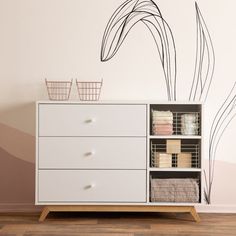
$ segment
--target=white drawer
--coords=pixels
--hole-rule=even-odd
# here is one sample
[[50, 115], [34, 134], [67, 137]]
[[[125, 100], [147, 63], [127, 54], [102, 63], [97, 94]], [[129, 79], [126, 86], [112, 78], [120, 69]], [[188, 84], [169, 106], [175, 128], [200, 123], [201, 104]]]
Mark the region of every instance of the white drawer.
[[95, 105], [79, 104], [39, 104], [39, 136], [146, 136], [146, 105], [103, 105], [99, 104]]
[[70, 168], [89, 169], [146, 169], [146, 137], [39, 137], [39, 168], [62, 168], [66, 169]]
[[39, 183], [38, 188], [38, 203], [48, 203], [79, 202], [146, 202], [146, 170], [40, 170], [38, 179]]

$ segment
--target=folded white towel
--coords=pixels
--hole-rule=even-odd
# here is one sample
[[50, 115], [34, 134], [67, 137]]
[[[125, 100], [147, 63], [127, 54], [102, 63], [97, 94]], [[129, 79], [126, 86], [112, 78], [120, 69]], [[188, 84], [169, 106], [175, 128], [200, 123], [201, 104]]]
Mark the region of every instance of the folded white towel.
[[181, 133], [184, 135], [197, 135], [198, 133], [198, 129], [197, 128], [195, 129], [188, 129], [184, 128], [186, 129], [182, 128], [181, 129]]
[[166, 120], [162, 120], [157, 119], [153, 120], [153, 123], [152, 121], [153, 125], [169, 125], [167, 124], [172, 125], [173, 123], [173, 119]]
[[199, 124], [194, 122], [181, 122], [182, 127], [183, 126], [194, 127], [198, 127]]
[[198, 114], [196, 113], [187, 113], [189, 114], [185, 114], [181, 115], [181, 122], [197, 122], [198, 120]]
[[152, 110], [152, 116], [154, 117], [158, 116], [159, 117], [173, 117], [173, 113], [170, 111], [162, 111]]

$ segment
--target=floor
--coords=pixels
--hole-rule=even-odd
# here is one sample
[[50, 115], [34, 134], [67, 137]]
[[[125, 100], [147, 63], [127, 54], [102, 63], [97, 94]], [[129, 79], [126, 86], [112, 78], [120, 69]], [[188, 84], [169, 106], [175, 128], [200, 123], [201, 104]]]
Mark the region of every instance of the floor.
[[0, 236], [76, 236], [92, 236], [94, 235], [101, 236], [171, 236], [175, 235], [192, 236], [218, 236], [220, 235], [225, 236], [227, 235], [236, 236], [236, 214], [200, 214], [201, 222], [197, 223], [193, 222], [191, 217], [187, 214], [176, 214], [140, 213], [50, 213], [49, 217], [43, 223], [39, 223], [38, 220], [39, 214], [33, 213], [26, 213], [22, 214], [16, 213], [5, 213], [0, 215]]

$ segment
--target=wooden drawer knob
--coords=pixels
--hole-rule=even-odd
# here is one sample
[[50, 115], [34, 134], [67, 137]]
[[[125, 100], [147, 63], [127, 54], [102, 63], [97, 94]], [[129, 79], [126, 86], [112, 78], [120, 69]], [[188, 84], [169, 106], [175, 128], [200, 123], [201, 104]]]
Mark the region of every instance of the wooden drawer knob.
[[88, 185], [87, 185], [83, 188], [86, 189], [91, 189], [95, 187], [95, 184], [90, 184]]
[[85, 123], [86, 123], [90, 124], [95, 122], [97, 120], [94, 118], [90, 118], [86, 120], [85, 119]]
[[87, 152], [86, 151], [85, 156], [93, 156], [95, 153], [95, 151], [89, 151], [91, 152]]

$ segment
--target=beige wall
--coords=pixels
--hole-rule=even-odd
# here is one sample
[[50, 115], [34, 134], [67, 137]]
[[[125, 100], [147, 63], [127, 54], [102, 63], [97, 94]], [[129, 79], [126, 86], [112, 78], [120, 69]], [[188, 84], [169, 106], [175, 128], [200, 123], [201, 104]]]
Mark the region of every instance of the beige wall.
[[[111, 60], [105, 63], [100, 62], [100, 50], [103, 33], [108, 20], [113, 12], [123, 1], [117, 0], [82, 1], [78, 0], [0, 0], [0, 206], [10, 203], [21, 204], [34, 204], [34, 169], [35, 101], [47, 99], [44, 78], [55, 79], [67, 79], [76, 78], [84, 80], [104, 79], [104, 85], [100, 99], [117, 100], [147, 99], [166, 100], [163, 73], [157, 51], [151, 35], [143, 25], [137, 25], [128, 36], [115, 57]], [[209, 129], [214, 115], [231, 88], [236, 78], [235, 65], [236, 45], [235, 10], [236, 4], [234, 0], [198, 0], [199, 5], [206, 21], [212, 37], [216, 55], [216, 66], [214, 79], [205, 108], [205, 152], [207, 155]], [[171, 27], [175, 38], [177, 49], [178, 79], [178, 100], [187, 100], [193, 75], [195, 52], [196, 31], [194, 1], [188, 0], [155, 0]], [[236, 123], [235, 119], [230, 125], [224, 135], [217, 151], [217, 160], [216, 179], [214, 185], [213, 204], [236, 204], [236, 192], [234, 188], [226, 187], [236, 171], [236, 160], [234, 146]], [[71, 98], [78, 99], [74, 85]], [[230, 179], [221, 176], [228, 172], [232, 174]]]

